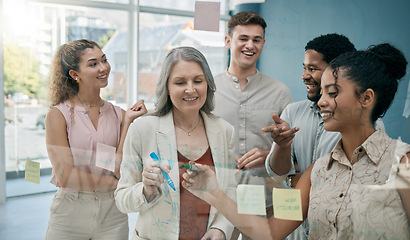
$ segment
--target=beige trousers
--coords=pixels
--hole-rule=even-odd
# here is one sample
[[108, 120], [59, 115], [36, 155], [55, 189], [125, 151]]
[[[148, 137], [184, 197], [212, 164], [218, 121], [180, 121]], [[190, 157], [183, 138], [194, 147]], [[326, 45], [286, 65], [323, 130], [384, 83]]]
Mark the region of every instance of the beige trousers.
[[50, 216], [45, 240], [80, 239], [91, 239], [96, 240], [105, 239], [110, 240], [115, 239], [117, 240], [128, 239], [129, 234], [128, 219], [128, 215], [120, 212], [117, 207], [114, 201], [114, 190], [98, 191], [91, 191], [69, 192], [59, 189], [55, 195], [50, 208]]

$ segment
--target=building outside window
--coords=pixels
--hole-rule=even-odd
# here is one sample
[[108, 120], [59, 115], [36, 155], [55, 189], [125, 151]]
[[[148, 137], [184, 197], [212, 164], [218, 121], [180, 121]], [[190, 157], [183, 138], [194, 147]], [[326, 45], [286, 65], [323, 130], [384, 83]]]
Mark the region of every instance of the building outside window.
[[[4, 64], [5, 168], [7, 180], [6, 196], [9, 197], [39, 192], [56, 190], [50, 183], [51, 165], [46, 150], [44, 121], [45, 115], [49, 109], [47, 78], [51, 61], [56, 50], [62, 44], [77, 39], [86, 38], [97, 42], [106, 54], [112, 68], [108, 86], [101, 91], [103, 99], [125, 108], [138, 99], [144, 99], [149, 109], [153, 109], [155, 101], [154, 91], [163, 60], [171, 48], [182, 46], [190, 46], [198, 48], [206, 57], [214, 74], [222, 72], [226, 66], [224, 46], [225, 22], [221, 21], [219, 32], [199, 31], [193, 30], [194, 0], [145, 1], [141, 0], [139, 8], [126, 0], [84, 1], [63, 0], [59, 1], [25, 0], [3, 0], [3, 9], [2, 16], [5, 21], [3, 34]], [[26, 160], [39, 162], [41, 170], [40, 188], [33, 183], [22, 181]], [[226, 12], [225, 1], [221, 1], [221, 15]], [[18, 187], [11, 183], [19, 179]]]

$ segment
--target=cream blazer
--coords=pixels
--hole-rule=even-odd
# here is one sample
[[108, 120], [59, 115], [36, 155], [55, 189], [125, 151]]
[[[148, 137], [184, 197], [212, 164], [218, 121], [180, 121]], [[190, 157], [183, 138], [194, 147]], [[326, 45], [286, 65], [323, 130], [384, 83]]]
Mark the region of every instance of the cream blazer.
[[[136, 119], [129, 128], [124, 144], [123, 159], [121, 165], [121, 176], [115, 191], [115, 199], [118, 209], [123, 213], [139, 212], [139, 214], [133, 235], [133, 239], [178, 239], [179, 235], [180, 194], [179, 187], [179, 175], [176, 140], [172, 112], [162, 117], [154, 116], [146, 116]], [[224, 120], [218, 117], [208, 115], [201, 111], [215, 167], [216, 174], [219, 186], [231, 199], [236, 199], [236, 182], [234, 176], [235, 168], [234, 147], [234, 127]], [[161, 160], [166, 160], [171, 168], [169, 175], [176, 188], [176, 192], [165, 182], [158, 190], [156, 194], [149, 203], [143, 194], [142, 172], [144, 163], [152, 160], [148, 154], [155, 151]], [[225, 233], [226, 239], [230, 239], [234, 226], [221, 214], [215, 208], [211, 207], [209, 215], [208, 228], [218, 228]]]

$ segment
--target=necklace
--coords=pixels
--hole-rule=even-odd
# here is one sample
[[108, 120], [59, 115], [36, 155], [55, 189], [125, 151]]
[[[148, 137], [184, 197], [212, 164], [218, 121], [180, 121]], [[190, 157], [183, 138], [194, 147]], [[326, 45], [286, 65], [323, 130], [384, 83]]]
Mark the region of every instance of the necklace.
[[192, 129], [189, 131], [186, 130], [179, 126], [175, 123], [174, 123], [176, 127], [180, 128], [182, 130], [188, 134], [188, 136], [191, 136], [191, 133], [199, 126], [201, 118], [199, 118], [197, 125]]
[[86, 106], [90, 107], [94, 107], [99, 106], [101, 101], [100, 100], [97, 104], [93, 105], [92, 105], [85, 103]]
[[[76, 95], [79, 101], [83, 107], [84, 109], [84, 114], [88, 116], [89, 112], [90, 111], [87, 111], [82, 101], [79, 97], [80, 96]], [[84, 104], [87, 106], [91, 108], [94, 107], [98, 106], [102, 103], [101, 102], [102, 99], [100, 98], [99, 102], [95, 105]]]
[[100, 98], [98, 102], [94, 105], [86, 104], [88, 103], [83, 103], [82, 101], [78, 96], [77, 94], [77, 97], [81, 104], [84, 106], [84, 105], [93, 108], [91, 107], [96, 107], [101, 105], [101, 103], [102, 99]]
[[77, 97], [84, 109], [84, 113], [88, 118], [89, 111], [86, 111], [86, 109], [83, 103], [79, 97], [78, 98], [78, 94]]

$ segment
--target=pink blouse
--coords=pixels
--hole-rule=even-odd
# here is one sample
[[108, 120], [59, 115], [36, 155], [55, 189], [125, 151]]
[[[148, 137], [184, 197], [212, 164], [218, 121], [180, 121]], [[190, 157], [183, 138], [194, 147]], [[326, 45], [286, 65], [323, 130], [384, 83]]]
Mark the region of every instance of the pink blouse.
[[[100, 174], [104, 171], [102, 168], [95, 166], [96, 148], [97, 143], [102, 143], [116, 148], [118, 146], [120, 139], [120, 128], [122, 120], [122, 112], [121, 108], [108, 102], [104, 101], [104, 105], [100, 108], [100, 113], [97, 128], [96, 130], [85, 111], [84, 107], [75, 105], [73, 110], [70, 100], [67, 100], [55, 106], [63, 115], [66, 121], [68, 142], [72, 153], [74, 166], [88, 172]], [[58, 187], [59, 185], [53, 169], [50, 182]]]

